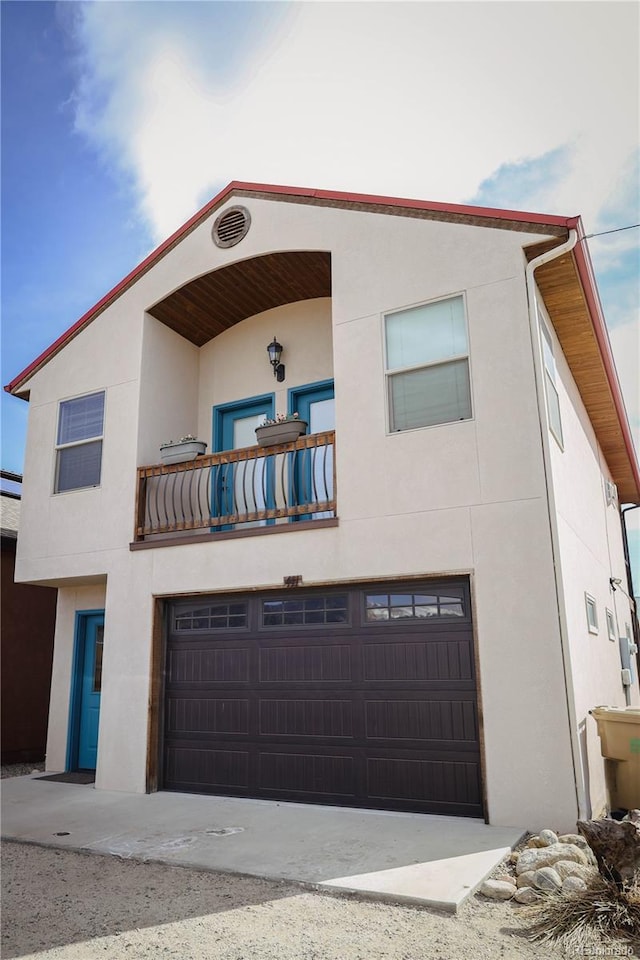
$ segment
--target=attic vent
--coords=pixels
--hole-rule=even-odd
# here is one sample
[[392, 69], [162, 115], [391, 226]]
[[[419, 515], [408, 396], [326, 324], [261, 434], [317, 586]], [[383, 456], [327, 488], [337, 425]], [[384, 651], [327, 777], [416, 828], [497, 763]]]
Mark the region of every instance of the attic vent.
[[235, 206], [226, 210], [218, 216], [214, 224], [212, 234], [214, 242], [218, 247], [225, 248], [230, 247], [240, 242], [249, 230], [251, 219], [249, 211], [244, 206]]

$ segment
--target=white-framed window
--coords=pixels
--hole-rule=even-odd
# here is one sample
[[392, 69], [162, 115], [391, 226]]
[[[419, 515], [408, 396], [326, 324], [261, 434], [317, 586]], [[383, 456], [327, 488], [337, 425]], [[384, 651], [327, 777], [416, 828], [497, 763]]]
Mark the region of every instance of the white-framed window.
[[615, 620], [613, 612], [606, 607], [606, 617], [608, 637], [610, 641], [616, 641], [616, 631]]
[[546, 402], [549, 428], [559, 445], [563, 449], [563, 437], [559, 397], [556, 382], [556, 367], [553, 349], [553, 343], [550, 331], [544, 316], [544, 309], [538, 301], [538, 315], [541, 338], [544, 373]]
[[101, 391], [61, 402], [59, 406], [56, 451], [56, 466], [54, 492], [59, 493], [76, 489], [99, 486], [101, 470], [105, 393]]
[[469, 419], [472, 415], [467, 327], [464, 299], [461, 294], [410, 308], [389, 313], [384, 316], [386, 375], [389, 409], [389, 429], [394, 432]]
[[585, 592], [585, 601], [588, 629], [590, 633], [597, 634], [599, 631], [598, 622], [597, 607], [595, 598], [589, 594]]

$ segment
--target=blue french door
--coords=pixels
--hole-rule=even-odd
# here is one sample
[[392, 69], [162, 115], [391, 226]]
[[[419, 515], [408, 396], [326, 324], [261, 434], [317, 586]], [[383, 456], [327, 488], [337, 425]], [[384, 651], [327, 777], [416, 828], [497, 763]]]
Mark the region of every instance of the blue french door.
[[80, 696], [78, 728], [77, 769], [96, 770], [101, 690], [104, 629], [104, 617], [101, 613], [87, 616], [84, 621], [84, 638], [79, 639], [82, 645], [81, 656]]
[[[244, 512], [251, 512], [267, 508], [272, 498], [272, 483], [265, 460], [261, 458], [253, 463], [250, 474], [244, 464], [228, 464], [219, 466], [212, 492], [212, 515], [221, 517]], [[214, 427], [213, 448], [216, 453], [256, 445], [255, 429], [267, 418], [273, 418], [274, 398], [271, 394], [219, 406], [214, 408]], [[251, 526], [265, 525], [266, 520], [251, 522]], [[232, 525], [226, 525], [214, 529], [223, 530], [232, 529]]]
[[[289, 394], [289, 413], [297, 412], [301, 418], [307, 422], [309, 434], [335, 429], [335, 404], [333, 379], [290, 389]], [[300, 495], [306, 492], [314, 499], [333, 499], [333, 448], [328, 446], [317, 449], [323, 453], [314, 459], [308, 458], [297, 467], [295, 481]], [[331, 516], [331, 513], [322, 512], [303, 516], [297, 519], [320, 519]]]

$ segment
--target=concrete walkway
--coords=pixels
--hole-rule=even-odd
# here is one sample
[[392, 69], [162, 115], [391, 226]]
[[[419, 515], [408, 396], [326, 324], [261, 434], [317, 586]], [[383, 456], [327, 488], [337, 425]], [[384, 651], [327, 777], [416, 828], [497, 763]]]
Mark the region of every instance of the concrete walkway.
[[2, 780], [2, 837], [8, 839], [142, 860], [150, 860], [214, 871], [237, 873], [354, 892], [371, 898], [397, 902], [408, 901], [454, 912], [522, 837], [525, 829], [489, 827], [479, 820], [161, 792], [149, 795], [108, 792], [89, 786], [42, 781], [37, 775]]

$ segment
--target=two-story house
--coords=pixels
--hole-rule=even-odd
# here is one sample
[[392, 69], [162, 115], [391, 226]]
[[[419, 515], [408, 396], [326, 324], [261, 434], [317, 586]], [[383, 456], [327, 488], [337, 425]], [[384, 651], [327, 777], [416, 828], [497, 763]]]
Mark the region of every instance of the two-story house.
[[[632, 618], [618, 502], [640, 501], [640, 474], [579, 218], [233, 182], [135, 269], [6, 388], [30, 403], [18, 579], [59, 588], [46, 769], [96, 769], [96, 788], [138, 792], [162, 789], [482, 817], [492, 824], [571, 827], [578, 817], [601, 812], [606, 802], [603, 763], [591, 707], [639, 702], [637, 676], [620, 661], [632, 641]], [[255, 442], [260, 422], [296, 412], [306, 427], [299, 439]], [[160, 446], [187, 434], [207, 442], [210, 453], [182, 462], [161, 462]]]

